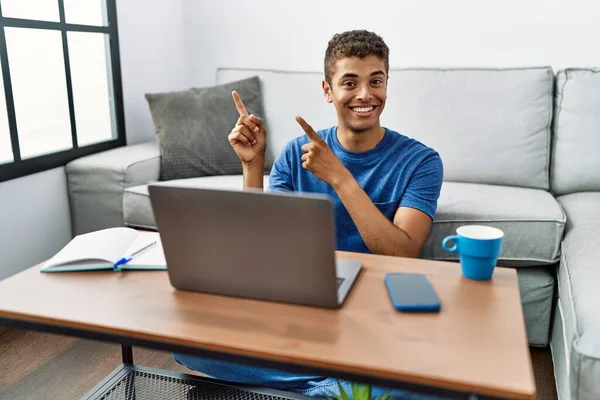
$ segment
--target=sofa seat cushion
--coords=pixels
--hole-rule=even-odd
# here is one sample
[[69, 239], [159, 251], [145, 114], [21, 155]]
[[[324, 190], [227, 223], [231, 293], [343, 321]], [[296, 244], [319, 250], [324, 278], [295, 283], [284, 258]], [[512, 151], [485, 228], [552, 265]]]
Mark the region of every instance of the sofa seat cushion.
[[[156, 229], [155, 219], [152, 210], [147, 184], [133, 186], [125, 189], [123, 200], [124, 219], [125, 225], [133, 227], [149, 229]], [[178, 185], [190, 187], [243, 190], [243, 175], [221, 175], [219, 176], [209, 176], [193, 178], [179, 179], [161, 182], [160, 185]], [[265, 189], [268, 185], [268, 175], [266, 175], [263, 182]]]
[[581, 192], [558, 197], [558, 200], [565, 210], [567, 217], [566, 231], [562, 247], [562, 252], [558, 275], [559, 305], [562, 313], [565, 348], [568, 353], [571, 399], [600, 399], [600, 342], [600, 315], [598, 308], [600, 301], [600, 192]]
[[[511, 266], [528, 266], [553, 264], [558, 261], [565, 220], [565, 216], [556, 200], [545, 190], [462, 183], [444, 182], [438, 204], [438, 211], [429, 236], [422, 253], [423, 258], [439, 260], [457, 260], [457, 254], [444, 252], [440, 246], [444, 237], [455, 233], [457, 227], [467, 224], [487, 224], [503, 230], [505, 234], [503, 249], [498, 265]], [[139, 228], [156, 229], [147, 187], [145, 184], [127, 188], [123, 197], [124, 220], [126, 225]], [[176, 180], [160, 183], [196, 187], [211, 187], [219, 189], [243, 190], [243, 175], [224, 175]], [[264, 175], [264, 187], [268, 187], [268, 176]]]
[[497, 227], [505, 233], [503, 248], [498, 264], [505, 266], [523, 266], [546, 265], [558, 262], [560, 253], [560, 242], [562, 238], [566, 218], [560, 206], [550, 193], [545, 190], [480, 184], [444, 182], [438, 203], [438, 210], [429, 236], [422, 253], [423, 258], [439, 260], [458, 260], [457, 254], [445, 252], [440, 245], [445, 236], [456, 234], [457, 227], [467, 224], [483, 224]]

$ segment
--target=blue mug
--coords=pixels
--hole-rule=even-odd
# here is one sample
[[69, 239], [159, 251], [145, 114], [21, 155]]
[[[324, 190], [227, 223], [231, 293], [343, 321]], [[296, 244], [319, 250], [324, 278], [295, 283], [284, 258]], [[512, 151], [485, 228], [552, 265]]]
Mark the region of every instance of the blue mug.
[[[468, 278], [476, 280], [486, 280], [491, 279], [496, 263], [501, 252], [504, 234], [502, 230], [493, 227], [481, 225], [467, 225], [457, 228], [457, 235], [448, 236], [442, 240], [442, 247], [445, 251], [458, 253], [463, 275]], [[450, 241], [455, 243], [451, 248], [449, 245]]]

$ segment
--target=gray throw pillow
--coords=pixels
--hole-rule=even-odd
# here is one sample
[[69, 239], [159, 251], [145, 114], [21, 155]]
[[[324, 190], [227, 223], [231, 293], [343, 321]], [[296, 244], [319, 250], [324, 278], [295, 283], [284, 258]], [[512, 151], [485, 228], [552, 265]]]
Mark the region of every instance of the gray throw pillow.
[[[259, 77], [253, 77], [238, 81], [206, 88], [193, 88], [182, 91], [144, 95], [146, 96], [158, 138], [161, 156], [160, 180], [180, 179], [203, 176], [241, 174], [242, 170], [241, 162], [228, 142], [228, 136], [239, 117], [231, 95], [233, 90], [238, 91], [249, 113], [264, 119], [264, 112]], [[267, 156], [264, 170], [270, 170], [273, 160]]]

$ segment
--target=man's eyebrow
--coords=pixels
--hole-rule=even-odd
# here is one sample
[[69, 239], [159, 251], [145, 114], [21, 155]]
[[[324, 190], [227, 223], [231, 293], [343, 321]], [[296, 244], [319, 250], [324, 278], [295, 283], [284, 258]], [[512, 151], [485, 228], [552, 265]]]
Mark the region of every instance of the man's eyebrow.
[[[341, 79], [350, 78], [358, 78], [358, 75], [354, 73], [345, 73], [340, 77], [340, 81]], [[370, 76], [383, 75], [385, 76], [385, 72], [381, 70], [379, 70], [370, 74]]]

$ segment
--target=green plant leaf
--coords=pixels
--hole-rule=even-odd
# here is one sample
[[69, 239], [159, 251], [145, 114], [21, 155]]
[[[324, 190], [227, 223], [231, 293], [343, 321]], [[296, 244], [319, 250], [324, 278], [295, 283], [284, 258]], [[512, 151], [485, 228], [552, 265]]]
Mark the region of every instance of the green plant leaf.
[[340, 383], [339, 381], [337, 382], [340, 393], [340, 395], [339, 400], [351, 400]]
[[[351, 398], [339, 382], [338, 383], [339, 394], [333, 392], [328, 396], [324, 398], [327, 400], [372, 400], [372, 389], [371, 385], [367, 385], [354, 382], [350, 383], [350, 387], [352, 396]], [[387, 390], [387, 391], [375, 400], [393, 400], [389, 395], [391, 390]]]
[[351, 388], [353, 400], [363, 400], [364, 398], [362, 387], [361, 385], [353, 382], [350, 384]]
[[358, 399], [360, 395], [360, 389], [361, 389], [359, 385], [355, 383], [351, 383], [350, 385], [353, 399]]

